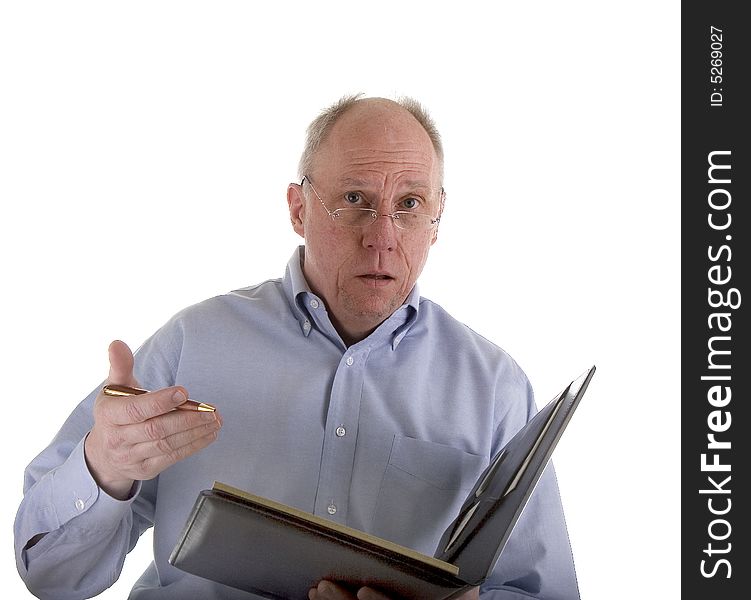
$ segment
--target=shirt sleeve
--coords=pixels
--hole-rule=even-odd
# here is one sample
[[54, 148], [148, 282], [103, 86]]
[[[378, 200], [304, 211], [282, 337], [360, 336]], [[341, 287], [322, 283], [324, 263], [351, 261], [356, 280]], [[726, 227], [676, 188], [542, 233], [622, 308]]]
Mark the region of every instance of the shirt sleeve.
[[[50, 444], [25, 469], [24, 496], [16, 516], [14, 527], [15, 552], [18, 571], [30, 591], [39, 597], [61, 600], [94, 596], [112, 585], [120, 575], [126, 555], [135, 545], [141, 534], [153, 525], [154, 517], [157, 479], [136, 483], [128, 500], [121, 501], [111, 497], [97, 485], [87, 466], [84, 453], [84, 442], [93, 425], [93, 406], [101, 384], [76, 407]], [[175, 353], [174, 328], [168, 324], [151, 337], [135, 354], [135, 375], [142, 385], [155, 389], [172, 385], [174, 378]]]
[[29, 589], [38, 597], [59, 599], [89, 597], [100, 592], [113, 584], [119, 575], [127, 552], [134, 546], [140, 534], [151, 525], [151, 508], [138, 483], [130, 500], [120, 501], [111, 497], [98, 487], [87, 467], [84, 452], [85, 437], [92, 425], [91, 409], [95, 395], [94, 392], [73, 412], [50, 445], [31, 462], [25, 471], [24, 497], [17, 513], [14, 528], [16, 562], [19, 573]]
[[[543, 600], [580, 600], [572, 552], [553, 464], [549, 462], [511, 534], [491, 575], [481, 587], [481, 599], [486, 600], [525, 600], [533, 598]], [[496, 423], [496, 451], [500, 450], [519, 429], [537, 412], [531, 386], [520, 368], [514, 364], [512, 368], [503, 373], [498, 386], [498, 412], [501, 416]]]
[[[94, 596], [113, 584], [119, 576], [127, 553], [134, 547], [140, 535], [153, 524], [157, 479], [137, 483], [129, 499], [122, 501], [113, 498], [99, 488], [89, 471], [84, 454], [84, 441], [93, 425], [93, 407], [99, 386], [71, 414], [53, 440], [26, 468], [24, 483], [24, 496], [17, 513], [14, 528], [15, 552], [18, 571], [30, 591], [39, 597], [61, 600]], [[135, 375], [142, 385], [156, 389], [171, 385], [174, 378], [174, 352], [164, 351], [165, 346], [171, 350], [174, 342], [168, 326], [149, 339], [136, 354]]]

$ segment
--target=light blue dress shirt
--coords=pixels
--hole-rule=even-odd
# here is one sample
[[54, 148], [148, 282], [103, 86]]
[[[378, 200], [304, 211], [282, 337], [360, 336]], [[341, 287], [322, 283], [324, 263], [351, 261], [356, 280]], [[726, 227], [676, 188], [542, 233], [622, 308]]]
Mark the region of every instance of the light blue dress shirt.
[[[301, 269], [302, 247], [293, 254], [284, 277], [213, 298], [181, 311], [156, 333], [136, 352], [136, 376], [143, 387], [155, 389], [180, 383], [195, 398], [218, 405], [225, 423], [216, 443], [139, 485], [133, 498], [118, 502], [99, 489], [86, 468], [82, 442], [93, 424], [92, 410], [96, 389], [74, 410], [48, 448], [32, 461], [25, 473], [24, 497], [15, 522], [17, 568], [29, 588], [40, 597], [61, 600], [94, 596], [118, 578], [125, 556], [145, 529], [154, 526], [154, 561], [132, 589], [130, 600], [245, 599], [256, 597], [185, 573], [167, 562], [198, 493], [217, 480], [388, 539], [430, 555], [489, 460], [536, 411], [530, 385], [522, 370], [505, 352], [448, 315], [443, 309], [413, 290], [405, 304], [362, 341], [347, 348], [332, 325], [322, 300], [309, 290]], [[573, 600], [579, 598], [571, 551], [553, 469], [549, 466], [521, 517], [493, 573], [482, 588], [483, 598]], [[26, 550], [27, 542], [39, 534], [47, 534]]]

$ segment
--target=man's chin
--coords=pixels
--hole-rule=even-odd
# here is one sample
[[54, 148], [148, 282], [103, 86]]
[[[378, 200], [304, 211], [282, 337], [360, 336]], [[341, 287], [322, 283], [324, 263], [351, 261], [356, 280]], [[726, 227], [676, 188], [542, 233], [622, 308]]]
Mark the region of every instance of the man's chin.
[[391, 294], [387, 295], [383, 295], [376, 293], [369, 294], [345, 295], [344, 300], [345, 307], [352, 316], [362, 320], [371, 322], [374, 329], [376, 327], [394, 313], [403, 303], [405, 298]]

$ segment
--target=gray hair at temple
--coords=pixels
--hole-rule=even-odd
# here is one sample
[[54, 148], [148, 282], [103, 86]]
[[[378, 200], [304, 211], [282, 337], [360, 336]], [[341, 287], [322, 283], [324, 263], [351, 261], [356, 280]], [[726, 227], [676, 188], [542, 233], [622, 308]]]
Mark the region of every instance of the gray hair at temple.
[[[311, 171], [315, 153], [326, 138], [336, 121], [348, 110], [361, 99], [362, 93], [358, 94], [344, 96], [336, 102], [322, 111], [316, 119], [308, 126], [305, 145], [298, 167], [299, 180]], [[434, 122], [426, 110], [419, 102], [412, 98], [404, 96], [397, 98], [394, 102], [409, 112], [420, 124], [429, 136], [437, 156], [439, 164], [439, 173], [442, 186], [444, 171], [444, 154], [440, 135]]]

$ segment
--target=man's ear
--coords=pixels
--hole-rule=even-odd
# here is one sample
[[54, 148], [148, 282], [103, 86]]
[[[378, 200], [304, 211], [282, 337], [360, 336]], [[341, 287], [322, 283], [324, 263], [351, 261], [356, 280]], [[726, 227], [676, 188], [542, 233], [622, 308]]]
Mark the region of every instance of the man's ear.
[[303, 189], [300, 184], [290, 183], [287, 192], [287, 199], [289, 210], [290, 218], [294, 231], [304, 238], [305, 236], [304, 231], [305, 199]]

